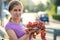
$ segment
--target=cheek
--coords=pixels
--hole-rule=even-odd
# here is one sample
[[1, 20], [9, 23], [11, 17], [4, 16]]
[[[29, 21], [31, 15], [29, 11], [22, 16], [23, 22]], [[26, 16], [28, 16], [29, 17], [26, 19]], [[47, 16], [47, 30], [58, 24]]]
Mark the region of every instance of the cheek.
[[16, 16], [13, 12], [11, 14], [13, 17]]
[[14, 13], [14, 11], [9, 12], [11, 13], [12, 16]]
[[19, 14], [21, 17], [22, 12], [20, 12]]
[[21, 16], [21, 13], [18, 15]]

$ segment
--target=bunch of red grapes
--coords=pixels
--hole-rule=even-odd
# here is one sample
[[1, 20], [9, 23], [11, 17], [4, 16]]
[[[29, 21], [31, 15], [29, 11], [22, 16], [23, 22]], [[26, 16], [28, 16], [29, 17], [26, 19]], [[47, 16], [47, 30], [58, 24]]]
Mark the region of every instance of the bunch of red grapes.
[[36, 21], [32, 23], [33, 22], [27, 22], [29, 23], [25, 26], [30, 30], [28, 31], [33, 30], [34, 30], [36, 31], [31, 34], [33, 34], [33, 38], [37, 38], [35, 37], [39, 34], [41, 34], [41, 38], [42, 40], [46, 40], [45, 35], [46, 37], [46, 29], [44, 23], [41, 21], [38, 20]]

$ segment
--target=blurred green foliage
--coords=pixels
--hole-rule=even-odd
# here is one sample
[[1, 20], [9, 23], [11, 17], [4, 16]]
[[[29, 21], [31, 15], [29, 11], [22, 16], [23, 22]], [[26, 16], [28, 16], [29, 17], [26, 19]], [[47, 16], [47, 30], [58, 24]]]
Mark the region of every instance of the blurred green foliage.
[[55, 11], [57, 14], [57, 7], [60, 6], [60, 0], [54, 0], [54, 3], [52, 2], [55, 6]]
[[[35, 6], [35, 5], [29, 5], [24, 7], [24, 10], [27, 9], [28, 10], [28, 12], [39, 12], [39, 11], [45, 11], [46, 10], [46, 6], [44, 6], [44, 4], [41, 3], [39, 5]], [[25, 11], [24, 11], [25, 12]]]
[[60, 15], [56, 14], [52, 15], [53, 19], [60, 21]]
[[51, 6], [49, 2], [47, 2], [47, 5], [46, 5], [41, 2], [37, 5], [36, 5], [30, 0], [19, 0], [22, 1], [22, 2], [24, 6], [24, 13], [27, 8], [28, 12], [36, 12], [49, 10], [51, 9]]
[[[27, 8], [28, 12], [36, 12], [43, 11], [47, 11], [49, 15], [53, 15], [53, 14], [57, 13], [57, 6], [60, 6], [60, 0], [49, 0], [51, 1], [46, 3], [48, 4], [44, 5], [41, 1], [38, 5], [34, 5], [34, 3], [30, 0], [20, 0], [23, 4], [24, 9], [24, 13]], [[8, 0], [10, 1], [12, 0]]]
[[34, 5], [31, 1], [25, 0], [21, 0], [24, 6], [24, 13], [26, 8], [28, 11], [29, 12], [36, 12], [43, 11], [47, 11], [49, 15], [51, 15], [55, 13], [56, 11], [55, 12], [56, 8], [56, 4], [55, 6], [56, 0], [49, 0], [51, 1], [46, 3], [48, 4], [44, 5], [44, 4], [40, 2], [38, 5]]
[[55, 8], [55, 13], [52, 15], [53, 19], [60, 21], [60, 14], [57, 14], [57, 7], [60, 6], [60, 0], [51, 0], [52, 4], [54, 4]]

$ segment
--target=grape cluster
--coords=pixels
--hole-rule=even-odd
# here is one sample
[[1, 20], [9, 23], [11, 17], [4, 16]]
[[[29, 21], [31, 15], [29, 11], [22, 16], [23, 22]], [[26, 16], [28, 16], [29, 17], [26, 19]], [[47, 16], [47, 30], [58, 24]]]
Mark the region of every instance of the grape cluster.
[[36, 21], [32, 23], [33, 22], [27, 22], [29, 23], [25, 26], [30, 30], [28, 31], [33, 30], [34, 30], [36, 31], [31, 34], [33, 34], [33, 38], [37, 38], [35, 37], [39, 34], [41, 34], [41, 36], [42, 40], [46, 40], [45, 35], [46, 37], [46, 29], [44, 23], [41, 21], [38, 20]]

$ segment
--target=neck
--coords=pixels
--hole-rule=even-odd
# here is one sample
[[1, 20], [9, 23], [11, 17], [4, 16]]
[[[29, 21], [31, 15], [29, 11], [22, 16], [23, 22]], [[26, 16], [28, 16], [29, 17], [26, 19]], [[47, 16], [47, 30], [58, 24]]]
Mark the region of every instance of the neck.
[[20, 19], [11, 18], [13, 19], [11, 21], [19, 24], [20, 23]]

